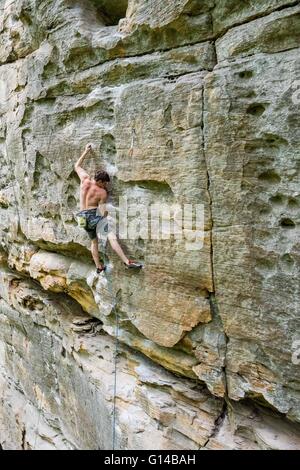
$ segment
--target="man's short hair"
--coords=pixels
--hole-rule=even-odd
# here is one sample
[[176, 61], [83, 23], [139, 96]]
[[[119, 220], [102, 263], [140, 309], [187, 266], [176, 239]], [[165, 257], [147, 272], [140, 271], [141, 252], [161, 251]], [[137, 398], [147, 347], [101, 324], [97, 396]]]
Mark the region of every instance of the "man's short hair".
[[108, 182], [110, 182], [110, 178], [107, 172], [102, 170], [99, 170], [95, 172], [95, 176], [94, 177], [95, 181]]

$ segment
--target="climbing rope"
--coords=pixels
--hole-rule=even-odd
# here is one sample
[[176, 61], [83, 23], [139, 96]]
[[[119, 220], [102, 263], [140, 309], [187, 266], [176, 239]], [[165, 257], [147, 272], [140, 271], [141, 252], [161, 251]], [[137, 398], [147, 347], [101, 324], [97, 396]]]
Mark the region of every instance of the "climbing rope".
[[114, 377], [113, 398], [113, 411], [112, 432], [112, 450], [115, 450], [116, 438], [116, 406], [117, 384], [117, 360], [119, 348], [119, 319], [117, 309], [116, 307], [115, 310], [116, 326], [115, 339], [115, 343], [114, 364]]
[[[117, 393], [117, 368], [119, 349], [119, 318], [118, 311], [116, 305], [114, 305], [115, 321], [116, 321], [115, 332], [115, 343], [114, 360], [114, 364], [113, 393], [113, 400], [112, 423], [112, 450], [116, 450], [116, 413], [117, 409], [116, 405]], [[105, 275], [107, 283], [107, 288], [112, 298], [115, 296], [110, 285], [109, 280], [107, 276], [107, 270], [102, 273]], [[101, 261], [105, 264], [106, 260], [109, 260], [106, 253], [106, 249], [107, 243], [104, 243], [104, 259]]]

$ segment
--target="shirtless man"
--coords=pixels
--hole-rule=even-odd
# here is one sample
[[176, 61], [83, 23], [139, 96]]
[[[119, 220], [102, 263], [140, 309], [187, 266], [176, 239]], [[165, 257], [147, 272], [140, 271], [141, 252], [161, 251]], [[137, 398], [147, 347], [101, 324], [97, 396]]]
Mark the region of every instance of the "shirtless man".
[[[96, 233], [97, 224], [107, 216], [105, 205], [108, 196], [107, 189], [107, 184], [110, 180], [109, 175], [104, 171], [100, 170], [95, 173], [94, 179], [91, 179], [87, 172], [81, 166], [84, 160], [92, 148], [89, 143], [80, 157], [74, 167], [80, 179], [80, 211], [77, 215], [84, 220], [84, 228], [88, 234], [91, 241], [91, 253], [97, 269], [97, 273], [100, 273], [106, 269], [100, 262], [99, 258], [97, 232]], [[107, 236], [112, 248], [123, 261], [127, 268], [134, 269], [138, 269], [143, 268], [141, 264], [128, 259], [119, 244], [115, 233], [109, 232]], [[108, 230], [108, 224], [105, 229]]]

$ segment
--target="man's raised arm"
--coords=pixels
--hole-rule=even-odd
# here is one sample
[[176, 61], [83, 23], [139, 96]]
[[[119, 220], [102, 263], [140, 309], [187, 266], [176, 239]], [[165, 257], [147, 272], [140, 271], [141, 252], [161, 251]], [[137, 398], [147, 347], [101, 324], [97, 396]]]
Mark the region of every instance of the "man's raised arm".
[[82, 181], [87, 178], [89, 178], [89, 176], [88, 174], [81, 166], [84, 160], [87, 155], [92, 149], [92, 148], [91, 144], [88, 144], [85, 149], [84, 151], [76, 163], [75, 162], [74, 168], [80, 179]]

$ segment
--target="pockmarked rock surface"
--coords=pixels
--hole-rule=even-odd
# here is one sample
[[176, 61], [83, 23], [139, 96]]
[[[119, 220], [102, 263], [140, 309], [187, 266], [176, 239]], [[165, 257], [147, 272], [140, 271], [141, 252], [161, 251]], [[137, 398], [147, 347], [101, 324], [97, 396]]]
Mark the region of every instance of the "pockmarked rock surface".
[[[116, 449], [300, 449], [299, 288], [299, 209], [300, 3], [281, 0], [250, 1], [198, 0], [110, 0], [0, 0], [0, 443], [3, 449], [112, 449], [113, 398], [115, 393]], [[101, 166], [111, 174], [110, 210], [123, 224], [120, 236], [125, 251], [146, 265], [138, 275], [127, 271], [110, 248], [98, 243], [108, 267], [106, 274], [96, 276], [85, 232], [77, 227], [74, 215], [79, 207], [79, 182], [73, 165], [87, 143], [92, 141], [95, 148], [84, 164], [90, 173]], [[184, 207], [202, 212], [203, 228], [198, 233], [190, 223], [181, 230]], [[114, 359], [117, 363], [117, 390], [114, 386]], [[116, 335], [121, 353], [114, 358]]]

